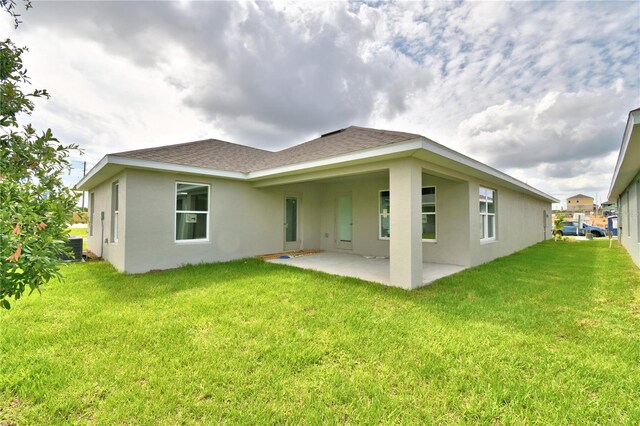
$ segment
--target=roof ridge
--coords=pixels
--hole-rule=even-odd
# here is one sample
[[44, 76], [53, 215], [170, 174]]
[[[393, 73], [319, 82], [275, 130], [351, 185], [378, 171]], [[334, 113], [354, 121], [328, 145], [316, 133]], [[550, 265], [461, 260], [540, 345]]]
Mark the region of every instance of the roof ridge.
[[211, 138], [194, 141], [113, 153], [113, 157], [126, 157], [168, 163], [188, 165], [241, 172], [247, 172], [300, 163], [377, 147], [409, 141], [423, 137], [416, 134], [396, 131], [363, 127], [353, 125], [278, 151], [273, 151]]
[[271, 154], [275, 152], [246, 145], [239, 144], [222, 140], [211, 138], [199, 140], [196, 141], [184, 142], [174, 144], [164, 145], [153, 147], [124, 151], [113, 153], [111, 155], [135, 154], [159, 150], [176, 147], [185, 147], [191, 145], [206, 143], [220, 143], [237, 146], [244, 148], [247, 148]]
[[[283, 153], [289, 150], [296, 149], [321, 139], [327, 140], [339, 135], [351, 129], [361, 130], [370, 132], [373, 131], [388, 135], [400, 135], [407, 136], [407, 139], [412, 138], [419, 137], [423, 137], [418, 134], [409, 133], [391, 130], [381, 129], [352, 125], [345, 128], [335, 130], [335, 131], [328, 132], [315, 138], [283, 149], [278, 151], [273, 151], [273, 153], [278, 154]], [[400, 141], [396, 141], [395, 143]]]
[[383, 132], [388, 133], [404, 134], [409, 135], [420, 136], [421, 138], [421, 135], [413, 133], [394, 130], [369, 127], [358, 126], [356, 125], [352, 125], [346, 128], [354, 128], [366, 130], [371, 130]]

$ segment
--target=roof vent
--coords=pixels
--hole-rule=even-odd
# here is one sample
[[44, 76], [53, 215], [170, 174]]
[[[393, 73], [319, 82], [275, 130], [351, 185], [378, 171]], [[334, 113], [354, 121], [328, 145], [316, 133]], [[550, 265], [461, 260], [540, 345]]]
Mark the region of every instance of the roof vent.
[[321, 138], [327, 137], [332, 135], [337, 134], [346, 130], [346, 128], [342, 128], [344, 129], [341, 129], [326, 133], [321, 135]]

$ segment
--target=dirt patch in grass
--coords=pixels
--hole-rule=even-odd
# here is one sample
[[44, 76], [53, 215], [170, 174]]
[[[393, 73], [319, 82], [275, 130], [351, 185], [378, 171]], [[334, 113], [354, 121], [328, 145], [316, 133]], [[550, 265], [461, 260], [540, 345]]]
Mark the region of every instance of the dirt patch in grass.
[[262, 260], [269, 260], [281, 258], [283, 256], [288, 256], [292, 258], [315, 254], [322, 252], [322, 250], [297, 250], [295, 251], [289, 251], [259, 255], [256, 257]]

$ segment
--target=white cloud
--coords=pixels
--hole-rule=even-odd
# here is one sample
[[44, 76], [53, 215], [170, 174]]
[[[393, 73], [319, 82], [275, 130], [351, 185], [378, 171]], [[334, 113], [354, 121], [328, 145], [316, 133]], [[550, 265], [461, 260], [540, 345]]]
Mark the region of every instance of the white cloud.
[[491, 106], [461, 122], [459, 126], [459, 137], [469, 146], [472, 153], [491, 162], [499, 167], [530, 167], [541, 163], [560, 162], [569, 159], [579, 160], [603, 156], [619, 147], [619, 129], [626, 119], [625, 110], [620, 107], [613, 87], [592, 92], [563, 93], [550, 92], [539, 98], [517, 103], [510, 101]]
[[[0, 19], [0, 29], [31, 48], [26, 61], [35, 86], [49, 88], [54, 99], [39, 105], [33, 120], [38, 127], [50, 126], [61, 138], [82, 144], [91, 163], [107, 152], [213, 137], [276, 149], [352, 123], [417, 132], [504, 170], [551, 193], [562, 195], [567, 187], [604, 192], [622, 134], [627, 111], [640, 105], [640, 3], [552, 3], [526, 2], [418, 3], [277, 3], [185, 2], [176, 3], [122, 2], [36, 3], [18, 30], [14, 32], [7, 17]], [[598, 164], [598, 169], [579, 174], [587, 164]]]

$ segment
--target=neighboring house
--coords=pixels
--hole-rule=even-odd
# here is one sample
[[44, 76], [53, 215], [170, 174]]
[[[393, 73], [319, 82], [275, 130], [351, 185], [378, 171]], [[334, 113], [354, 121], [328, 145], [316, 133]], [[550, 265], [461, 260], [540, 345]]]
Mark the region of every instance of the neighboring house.
[[617, 203], [618, 218], [617, 218], [619, 242], [630, 254], [636, 264], [640, 267], [640, 217], [639, 213], [640, 207], [640, 108], [630, 112], [623, 137], [622, 144], [609, 191], [608, 198], [608, 203]]
[[577, 194], [567, 199], [567, 210], [569, 211], [590, 212], [594, 210], [594, 198], [581, 194]]
[[618, 207], [616, 203], [610, 203], [606, 202], [601, 204], [601, 209], [604, 217], [610, 216], [616, 213], [618, 209]]
[[207, 140], [106, 155], [78, 184], [78, 189], [89, 192], [90, 223], [88, 248], [112, 263], [118, 270], [133, 273], [177, 267], [181, 264], [223, 261], [285, 250], [310, 249], [390, 257], [390, 283], [405, 288], [421, 286], [423, 262], [474, 266], [518, 250], [551, 237], [550, 205], [558, 200], [514, 178], [419, 135], [351, 126], [277, 153], [216, 140]]

